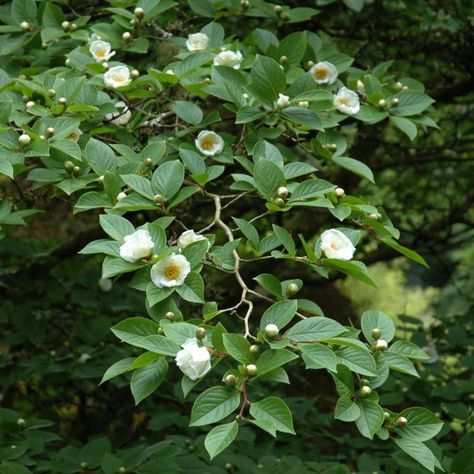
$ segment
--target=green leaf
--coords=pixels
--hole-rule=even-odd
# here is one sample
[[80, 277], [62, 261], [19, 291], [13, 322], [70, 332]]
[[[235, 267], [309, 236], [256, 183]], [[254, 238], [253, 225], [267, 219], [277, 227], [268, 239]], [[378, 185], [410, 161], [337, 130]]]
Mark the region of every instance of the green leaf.
[[176, 292], [185, 300], [192, 303], [203, 303], [204, 299], [204, 283], [202, 278], [200, 274], [195, 272], [191, 272], [186, 278], [185, 282], [180, 286], [176, 287]]
[[118, 215], [108, 214], [104, 214], [99, 216], [100, 225], [107, 234], [115, 240], [124, 242], [124, 237], [128, 235], [133, 234], [135, 230], [132, 224], [126, 219]]
[[255, 419], [267, 422], [271, 422], [277, 431], [291, 434], [295, 434], [293, 426], [293, 421], [291, 412], [288, 407], [284, 402], [284, 401], [277, 397], [268, 397], [257, 402], [252, 403], [250, 407], [250, 413]]
[[318, 341], [331, 338], [339, 335], [346, 331], [344, 327], [336, 321], [330, 318], [322, 317], [311, 317], [297, 323], [286, 332], [285, 337], [295, 342], [309, 342]]
[[361, 411], [358, 405], [354, 402], [353, 402], [349, 396], [343, 396], [338, 399], [335, 410], [335, 419], [337, 419], [346, 422], [352, 422], [357, 420], [361, 416]]
[[421, 407], [412, 407], [402, 411], [399, 416], [407, 418], [407, 424], [404, 428], [399, 428], [395, 430], [401, 437], [412, 439], [419, 441], [426, 441], [437, 435], [443, 426], [443, 422], [429, 410]]
[[250, 106], [244, 106], [237, 111], [235, 123], [238, 124], [243, 124], [251, 122], [261, 118], [267, 114], [267, 112], [256, 107]]
[[239, 427], [238, 422], [234, 421], [227, 424], [220, 425], [213, 428], [207, 435], [204, 442], [205, 447], [209, 455], [211, 460], [220, 453], [228, 447], [234, 440], [238, 433]]
[[130, 384], [131, 391], [135, 401], [136, 406], [144, 399], [156, 390], [163, 381], [166, 375], [168, 368], [168, 364], [165, 358], [161, 358], [150, 364], [149, 365], [135, 370], [132, 376]]
[[274, 276], [270, 274], [262, 274], [252, 278], [259, 283], [259, 285], [271, 294], [275, 296], [283, 296], [281, 282]]
[[139, 317], [134, 317], [123, 320], [111, 328], [114, 335], [122, 341], [132, 345], [137, 345], [145, 336], [156, 335], [159, 327], [159, 324], [150, 319]]
[[217, 422], [228, 416], [239, 407], [241, 397], [239, 392], [229, 388], [217, 386], [208, 389], [197, 398], [193, 406], [191, 414], [190, 426], [201, 426]]
[[393, 239], [387, 238], [381, 238], [380, 240], [384, 243], [403, 255], [420, 264], [429, 269], [429, 266], [423, 257], [416, 252], [403, 246]]
[[388, 366], [392, 369], [399, 372], [417, 377], [420, 377], [415, 367], [411, 361], [406, 357], [402, 355], [391, 352], [386, 352], [384, 355], [386, 359]]
[[260, 324], [260, 331], [263, 331], [268, 324], [275, 324], [280, 331], [292, 320], [297, 310], [298, 304], [296, 300], [284, 300], [274, 304], [265, 311], [261, 319]]
[[293, 66], [299, 64], [303, 58], [305, 54], [307, 45], [307, 35], [306, 31], [292, 33], [287, 36], [281, 41], [275, 56], [278, 59], [284, 55], [287, 59], [286, 64]]
[[276, 164], [266, 159], [261, 159], [255, 164], [254, 174], [255, 182], [257, 190], [268, 200], [271, 200], [276, 197], [278, 187], [285, 186], [286, 182], [283, 172]]
[[362, 162], [358, 160], [352, 158], [339, 156], [333, 156], [332, 161], [343, 168], [348, 170], [354, 173], [365, 178], [372, 183], [375, 183], [374, 177], [372, 172], [370, 168]]
[[175, 290], [175, 288], [158, 288], [154, 283], [150, 282], [146, 288], [146, 293], [147, 301], [150, 307], [152, 307], [158, 303], [162, 301], [172, 294]]
[[170, 200], [180, 189], [184, 179], [185, 170], [183, 164], [177, 160], [173, 160], [165, 163], [159, 166], [153, 174], [151, 182], [152, 182], [153, 190], [156, 194], [161, 194], [166, 200]]
[[223, 342], [223, 335], [228, 332], [227, 331], [225, 327], [219, 322], [214, 328], [212, 331], [211, 338], [214, 349], [220, 352], [226, 352], [226, 349]]
[[390, 111], [392, 115], [401, 116], [410, 116], [419, 114], [426, 110], [434, 101], [432, 98], [420, 92], [412, 91], [407, 91], [401, 93], [396, 96], [399, 100], [397, 107], [393, 107]]
[[209, 247], [209, 242], [207, 239], [205, 240], [196, 241], [188, 245], [182, 250], [182, 254], [184, 255], [191, 265], [193, 269], [201, 263], [205, 256]]
[[250, 350], [250, 343], [244, 337], [237, 334], [225, 333], [223, 336], [223, 343], [227, 352], [231, 355], [232, 358], [243, 364], [247, 364], [253, 362], [253, 356]]
[[396, 128], [397, 128], [407, 135], [412, 142], [415, 139], [417, 134], [417, 128], [415, 123], [407, 118], [392, 116], [389, 121], [394, 124]]
[[158, 334], [155, 334], [144, 337], [135, 343], [134, 345], [145, 349], [149, 351], [157, 354], [161, 354], [166, 356], [170, 356], [174, 357], [180, 349], [179, 345], [170, 339]]
[[91, 167], [98, 176], [102, 176], [108, 171], [114, 171], [117, 166], [117, 159], [112, 149], [108, 145], [93, 138], [91, 138], [88, 142], [85, 148], [85, 153], [87, 160]]
[[121, 258], [118, 258], [110, 256], [106, 256], [103, 262], [102, 267], [102, 278], [108, 278], [117, 275], [137, 270], [143, 267], [143, 263], [131, 263], [126, 261]]
[[376, 366], [374, 358], [370, 352], [353, 347], [345, 347], [335, 352], [338, 359], [338, 364], [344, 365], [352, 371], [362, 375], [371, 376], [376, 376]]
[[367, 400], [360, 400], [356, 403], [360, 410], [360, 415], [355, 422], [357, 427], [362, 435], [368, 438], [373, 439], [374, 434], [380, 429], [384, 421], [384, 410], [375, 402]]
[[268, 373], [275, 369], [284, 365], [293, 360], [298, 358], [298, 356], [292, 352], [285, 349], [269, 349], [262, 353], [256, 362], [257, 370], [257, 377], [263, 376], [263, 375]]
[[186, 340], [195, 337], [196, 327], [195, 325], [183, 322], [178, 322], [176, 323], [168, 324], [163, 327], [165, 335], [170, 339], [176, 343], [180, 345], [185, 344]]
[[424, 444], [422, 442], [410, 439], [395, 439], [395, 442], [399, 448], [428, 470], [434, 473], [435, 471], [435, 457], [431, 450]]
[[260, 240], [258, 233], [255, 227], [250, 223], [244, 219], [240, 218], [233, 217], [234, 221], [248, 241], [252, 244], [255, 249], [258, 249], [259, 244]]
[[378, 288], [374, 280], [369, 276], [366, 266], [362, 262], [356, 261], [346, 261], [338, 259], [330, 259], [326, 258], [322, 260], [322, 265], [336, 269], [348, 275], [353, 277], [366, 284], [375, 288]]
[[296, 246], [294, 241], [290, 233], [286, 229], [273, 223], [272, 228], [275, 234], [285, 248], [289, 254], [294, 254], [296, 251]]
[[126, 358], [118, 361], [108, 368], [104, 374], [100, 383], [101, 384], [117, 376], [127, 372], [131, 370], [131, 367], [134, 361], [134, 357], [130, 358]]
[[302, 353], [302, 357], [306, 365], [306, 369], [328, 369], [334, 372], [337, 370], [337, 357], [331, 349], [321, 344], [315, 343], [313, 344], [302, 344], [298, 346]]
[[408, 359], [423, 360], [429, 360], [430, 356], [416, 345], [410, 342], [406, 341], [400, 341], [395, 342], [389, 346], [388, 352], [392, 352], [407, 357]]
[[290, 106], [291, 107], [284, 108], [281, 112], [281, 116], [285, 119], [295, 123], [299, 125], [304, 125], [314, 130], [324, 130], [321, 120], [318, 114], [311, 110], [302, 107]]
[[121, 177], [124, 183], [132, 189], [141, 195], [149, 199], [153, 200], [155, 194], [153, 191], [152, 186], [150, 181], [144, 177], [134, 174], [130, 174], [126, 175], [122, 175]]
[[36, 23], [37, 8], [35, 0], [13, 0], [11, 4], [11, 14], [16, 24], [19, 25], [21, 22], [26, 21]]
[[250, 74], [252, 92], [259, 98], [265, 102], [270, 103], [277, 99], [279, 93], [285, 91], [286, 83], [285, 75], [279, 64], [274, 60], [268, 57], [257, 55]]
[[188, 123], [196, 125], [201, 123], [203, 119], [203, 113], [201, 109], [197, 105], [192, 102], [178, 100], [173, 102], [172, 109], [178, 117]]
[[393, 338], [395, 334], [395, 326], [391, 318], [383, 312], [375, 310], [369, 310], [364, 312], [361, 318], [361, 327], [365, 337], [369, 343], [373, 343], [375, 340], [371, 333], [373, 329], [378, 328], [380, 331], [380, 339], [390, 342]]
[[298, 184], [291, 194], [290, 202], [303, 200], [317, 197], [321, 197], [333, 190], [337, 187], [330, 182], [320, 179], [310, 179]]

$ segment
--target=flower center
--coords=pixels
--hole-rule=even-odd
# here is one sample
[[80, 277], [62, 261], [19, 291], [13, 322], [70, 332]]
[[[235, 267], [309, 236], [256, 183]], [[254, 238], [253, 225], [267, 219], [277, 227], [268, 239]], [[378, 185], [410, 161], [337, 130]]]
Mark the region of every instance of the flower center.
[[207, 150], [211, 149], [214, 145], [214, 140], [210, 137], [205, 137], [201, 142], [201, 146], [206, 150]]
[[120, 83], [125, 82], [126, 79], [124, 75], [118, 74], [120, 75], [115, 76], [115, 81]]
[[100, 58], [104, 58], [106, 54], [105, 50], [99, 50], [95, 52], [96, 56]]
[[348, 103], [348, 99], [344, 97], [343, 97], [339, 99], [339, 103], [342, 105], [346, 105], [347, 107]]
[[334, 241], [333, 243], [330, 244], [332, 245], [330, 245], [333, 250], [337, 250], [337, 245]]
[[316, 78], [319, 79], [324, 79], [327, 77], [327, 73], [328, 73], [327, 69], [321, 68], [320, 69], [316, 69], [315, 74]]
[[170, 280], [175, 280], [179, 277], [180, 273], [180, 267], [175, 264], [171, 264], [166, 267], [164, 272], [167, 279]]

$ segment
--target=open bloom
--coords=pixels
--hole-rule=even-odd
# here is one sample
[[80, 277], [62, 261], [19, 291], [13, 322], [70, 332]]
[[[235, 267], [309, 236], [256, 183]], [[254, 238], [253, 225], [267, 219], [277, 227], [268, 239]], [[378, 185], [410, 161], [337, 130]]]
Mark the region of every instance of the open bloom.
[[240, 51], [235, 52], [230, 50], [224, 50], [214, 57], [213, 64], [217, 66], [230, 66], [235, 69], [239, 69], [242, 61], [243, 57]]
[[106, 120], [108, 120], [112, 123], [116, 125], [121, 126], [126, 125], [130, 121], [132, 114], [128, 107], [126, 103], [122, 101], [118, 101], [115, 105], [117, 112], [111, 113], [105, 115]]
[[224, 141], [219, 135], [214, 132], [207, 130], [202, 130], [198, 135], [195, 141], [196, 146], [200, 152], [207, 156], [213, 156], [222, 152], [224, 147]]
[[191, 265], [184, 255], [174, 254], [164, 258], [151, 267], [151, 279], [156, 286], [160, 288], [169, 287], [174, 287], [182, 285], [191, 270]]
[[199, 32], [199, 33], [190, 34], [186, 42], [186, 46], [189, 51], [195, 51], [204, 50], [208, 48], [209, 42], [209, 37], [204, 33]]
[[337, 93], [334, 97], [333, 102], [335, 107], [341, 112], [351, 115], [357, 114], [360, 109], [360, 105], [359, 98], [357, 93], [343, 86]]
[[182, 349], [176, 354], [176, 364], [185, 375], [193, 381], [194, 381], [202, 377], [211, 369], [210, 354], [207, 348], [199, 346], [196, 338], [188, 338], [185, 343], [181, 345]]
[[342, 232], [336, 229], [331, 229], [324, 232], [321, 236], [321, 250], [327, 258], [334, 258], [344, 260], [351, 260], [356, 249], [348, 237]]
[[[207, 238], [202, 235], [196, 234], [194, 230], [188, 230], [184, 232], [183, 232], [180, 237], [179, 236], [178, 243], [179, 247], [184, 248], [189, 245], [195, 242], [200, 241], [207, 240]], [[209, 245], [209, 240], [208, 243]]]
[[104, 81], [105, 85], [111, 87], [116, 88], [125, 86], [130, 84], [131, 80], [130, 73], [127, 67], [122, 65], [123, 66], [116, 66], [109, 69], [104, 75]]
[[95, 40], [90, 43], [89, 50], [93, 57], [97, 62], [107, 61], [116, 54], [115, 51], [111, 51], [111, 47], [110, 43], [100, 40]]
[[279, 96], [277, 100], [277, 106], [280, 108], [285, 108], [289, 106], [290, 104], [289, 96], [279, 93]]
[[148, 231], [143, 229], [139, 229], [132, 234], [125, 236], [124, 241], [119, 250], [120, 256], [125, 260], [132, 263], [140, 259], [148, 257], [152, 254], [154, 244]]
[[309, 71], [313, 78], [317, 84], [333, 84], [336, 80], [338, 76], [338, 72], [336, 67], [330, 62], [323, 61], [315, 64]]

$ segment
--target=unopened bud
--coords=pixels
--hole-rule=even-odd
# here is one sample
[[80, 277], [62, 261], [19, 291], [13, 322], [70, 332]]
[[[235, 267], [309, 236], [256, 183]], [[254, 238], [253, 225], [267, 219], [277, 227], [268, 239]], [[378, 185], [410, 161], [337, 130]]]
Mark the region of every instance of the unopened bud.
[[384, 414], [384, 420], [387, 421], [390, 419], [390, 413], [389, 413], [385, 411]]
[[69, 67], [71, 65], [71, 61], [68, 57], [65, 61], [65, 66]]
[[135, 18], [134, 18], [130, 20], [130, 25], [132, 26], [136, 26], [138, 24], [138, 20]]
[[26, 423], [24, 419], [22, 418], [18, 418], [17, 422], [16, 422], [18, 426], [22, 427], [25, 426]]
[[281, 19], [284, 21], [288, 21], [290, 18], [288, 14], [286, 13], [282, 13], [281, 15]]
[[273, 8], [273, 9], [276, 14], [280, 14], [282, 11], [282, 6], [279, 5], [275, 5]]
[[260, 351], [258, 350], [260, 350], [258, 345], [254, 344], [252, 345], [251, 345], [249, 349], [251, 353], [255, 355], [256, 354]]
[[64, 162], [64, 166], [65, 170], [69, 173], [72, 173], [73, 170], [75, 165], [74, 166], [73, 162], [68, 160]]
[[144, 12], [143, 8], [137, 7], [136, 9], [135, 7], [134, 14], [135, 16], [140, 19], [143, 18], [145, 13]]
[[103, 184], [104, 180], [104, 175], [102, 175], [98, 177], [97, 181], [101, 184]]
[[84, 470], [88, 468], [88, 463], [86, 462], [81, 462], [80, 467], [80, 468]]
[[129, 32], [124, 32], [122, 35], [122, 39], [127, 42], [132, 40], [132, 34]]
[[156, 194], [153, 199], [154, 203], [157, 205], [159, 205], [163, 203], [164, 201], [164, 199], [162, 195], [160, 194]]
[[401, 416], [395, 420], [395, 424], [397, 428], [402, 428], [406, 426], [408, 422], [408, 421], [405, 417]]
[[127, 471], [125, 467], [121, 466], [118, 470], [119, 473], [121, 474], [125, 474]]
[[378, 328], [374, 328], [373, 330], [372, 328], [371, 334], [374, 339], [379, 339], [381, 335], [381, 330]]
[[76, 23], [71, 23], [70, 28], [71, 31], [73, 31], [77, 30], [78, 26]]
[[45, 135], [41, 134], [40, 136], [39, 134], [39, 139], [42, 140], [43, 140], [45, 139]]
[[399, 105], [399, 99], [397, 98], [393, 98], [391, 101], [392, 106], [396, 106]]
[[337, 195], [335, 196], [341, 197], [345, 195], [345, 192], [343, 188], [337, 187], [334, 191], [334, 193]]
[[314, 61], [310, 60], [306, 63], [307, 68], [309, 69], [314, 66], [315, 62], [314, 64]]
[[25, 21], [24, 21], [20, 23], [20, 27], [23, 31], [27, 31], [31, 29], [31, 24], [29, 22]]
[[309, 102], [307, 101], [299, 101], [298, 104], [298, 106], [304, 108], [308, 108], [309, 106]]
[[120, 202], [120, 201], [124, 200], [127, 196], [125, 192], [121, 192], [116, 196], [116, 200]]
[[70, 22], [68, 21], [63, 21], [61, 24], [62, 29], [65, 31], [69, 30], [70, 26]]
[[73, 176], [77, 177], [80, 176], [81, 172], [81, 168], [78, 166], [74, 166], [72, 172]]
[[206, 328], [201, 327], [197, 327], [195, 331], [195, 335], [197, 339], [201, 340], [205, 338], [207, 333], [205, 329]]
[[374, 221], [378, 220], [379, 216], [379, 214], [377, 213], [372, 213], [368, 215], [368, 217], [370, 220], [374, 220]]
[[369, 397], [372, 391], [372, 390], [369, 386], [365, 385], [360, 388], [359, 393], [360, 398], [365, 398]]
[[403, 86], [402, 90], [405, 91], [409, 89], [408, 86]]
[[135, 69], [131, 71], [131, 76], [133, 79], [137, 79], [140, 75], [139, 71], [136, 69]]
[[372, 344], [372, 349], [375, 351], [385, 352], [388, 348], [388, 342], [382, 339], [378, 339]]
[[384, 99], [380, 99], [378, 102], [378, 106], [381, 107], [385, 107], [386, 105], [386, 100]]
[[59, 104], [64, 106], [67, 105], [67, 99], [63, 97], [62, 97], [58, 99], [58, 102]]
[[244, 94], [243, 92], [242, 97], [247, 100], [248, 98], [249, 100], [249, 94], [245, 93]]
[[403, 84], [402, 83], [398, 81], [398, 83], [397, 81], [394, 85], [395, 89], [400, 90], [404, 89], [403, 88]]
[[29, 108], [34, 106], [35, 104], [35, 102], [33, 101], [29, 101], [26, 103], [26, 107]]
[[257, 372], [257, 369], [256, 365], [252, 364], [249, 364], [245, 366], [245, 371], [247, 375], [251, 376], [255, 376]]
[[29, 96], [25, 95], [23, 95], [22, 98], [23, 101], [26, 102], [29, 100]]
[[175, 319], [175, 315], [174, 312], [170, 311], [168, 311], [167, 313], [166, 311], [165, 318], [171, 321]]
[[53, 136], [55, 132], [55, 129], [52, 127], [48, 127], [46, 130], [46, 136], [49, 137]]
[[47, 95], [51, 98], [55, 96], [56, 95], [56, 91], [54, 89], [50, 89], [47, 91]]
[[18, 140], [21, 145], [27, 145], [29, 144], [31, 140], [30, 136], [24, 133], [21, 135], [20, 135]]
[[273, 338], [278, 335], [279, 331], [279, 329], [277, 325], [273, 324], [267, 324], [265, 327], [265, 333], [269, 338]]
[[161, 327], [159, 327], [157, 331], [157, 332], [159, 335], [163, 335], [164, 333], [164, 329]]
[[279, 60], [279, 63], [283, 65], [284, 64], [288, 62], [288, 60], [287, 56], [283, 55], [282, 55]]
[[225, 384], [232, 387], [236, 385], [237, 381], [237, 377], [236, 376], [232, 374], [228, 374], [225, 378]]
[[149, 167], [151, 167], [153, 164], [153, 160], [151, 158], [147, 158], [146, 160], [145, 158], [145, 165]]
[[273, 200], [273, 203], [279, 207], [285, 206], [284, 205], [285, 203], [283, 199], [279, 197], [277, 197], [277, 198]]
[[299, 288], [297, 284], [293, 282], [294, 283], [291, 283], [287, 286], [286, 293], [288, 296], [292, 296], [296, 294], [299, 290]]
[[278, 197], [285, 199], [288, 195], [288, 189], [286, 187], [282, 186], [278, 188], [277, 193]]

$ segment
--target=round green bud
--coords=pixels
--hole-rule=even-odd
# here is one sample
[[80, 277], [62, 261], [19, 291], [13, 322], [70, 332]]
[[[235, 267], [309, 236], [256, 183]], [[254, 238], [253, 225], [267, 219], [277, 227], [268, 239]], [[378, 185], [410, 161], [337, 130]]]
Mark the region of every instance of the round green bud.
[[153, 164], [153, 160], [149, 158], [145, 159], [145, 165], [149, 167], [151, 167]]
[[258, 345], [252, 344], [254, 345], [251, 345], [249, 349], [251, 353], [255, 355], [256, 354], [260, 351], [258, 350], [260, 350]]
[[307, 68], [309, 69], [315, 65], [314, 61], [309, 60], [306, 64]]
[[58, 99], [58, 102], [59, 104], [64, 106], [67, 105], [67, 99], [63, 97], [62, 97]]
[[73, 176], [77, 177], [80, 176], [81, 172], [81, 168], [78, 166], [74, 166], [72, 172]]
[[132, 40], [132, 34], [129, 32], [124, 32], [122, 35], [122, 39], [127, 42]]
[[397, 98], [393, 98], [391, 101], [392, 106], [398, 106], [399, 104], [399, 99]]
[[276, 14], [280, 14], [282, 11], [282, 6], [279, 5], [275, 5], [273, 8], [273, 9]]
[[20, 23], [20, 27], [22, 30], [23, 31], [27, 31], [31, 29], [31, 24], [29, 22], [25, 21], [24, 21]]
[[282, 13], [281, 15], [281, 19], [284, 21], [288, 21], [290, 18], [288, 14], [286, 13]]
[[395, 420], [395, 424], [397, 428], [402, 428], [406, 426], [408, 421], [407, 420], [405, 417], [401, 416], [400, 416]]
[[135, 70], [132, 70], [130, 74], [133, 79], [137, 79], [140, 75], [139, 71], [137, 69], [133, 69]]
[[286, 289], [286, 293], [288, 296], [292, 296], [296, 294], [299, 290], [299, 286], [295, 283], [294, 282], [289, 284], [288, 285]]
[[250, 376], [255, 376], [257, 373], [257, 369], [256, 365], [252, 364], [249, 364], [245, 366], [245, 373]]
[[159, 327], [157, 331], [157, 332], [159, 335], [163, 335], [164, 333], [164, 329], [161, 327]]
[[28, 108], [33, 107], [36, 103], [33, 101], [29, 101], [26, 103], [26, 107]]
[[360, 388], [359, 393], [360, 398], [365, 398], [369, 397], [372, 391], [372, 389], [368, 386], [365, 385]]
[[363, 378], [360, 381], [360, 386], [362, 386], [369, 385], [369, 381], [367, 379]]
[[55, 132], [55, 129], [53, 127], [50, 127], [46, 128], [46, 136], [49, 137], [53, 136]]
[[382, 339], [377, 339], [372, 345], [372, 349], [375, 351], [381, 352], [385, 352], [388, 348], [388, 342]]
[[136, 17], [140, 19], [144, 17], [145, 12], [144, 12], [143, 8], [137, 7], [136, 9], [135, 7], [134, 13], [135, 17]]
[[195, 335], [198, 340], [201, 340], [205, 338], [207, 333], [205, 329], [206, 328], [201, 327], [197, 327], [195, 331]]
[[374, 213], [372, 213], [368, 215], [368, 219], [375, 221], [379, 219], [379, 214], [377, 213], [378, 214]]
[[224, 467], [227, 471], [231, 472], [233, 469], [233, 465], [230, 463], [226, 463]]
[[104, 175], [102, 175], [98, 177], [97, 181], [101, 184], [103, 184], [104, 180]]
[[64, 166], [65, 170], [69, 173], [72, 173], [75, 165], [74, 165], [72, 161], [67, 160], [67, 161], [64, 162]]
[[390, 419], [390, 413], [389, 413], [385, 411], [384, 414], [384, 420], [387, 421]]
[[228, 374], [225, 378], [225, 383], [226, 385], [231, 387], [235, 386], [237, 382], [237, 378], [236, 376], [232, 374]]
[[282, 65], [287, 63], [288, 61], [288, 60], [287, 56], [283, 55], [282, 55], [279, 60], [279, 63], [282, 64]]
[[288, 196], [288, 189], [284, 186], [282, 186], [278, 188], [277, 193], [278, 197], [284, 199]]
[[274, 199], [273, 203], [278, 206], [280, 207], [284, 206], [285, 203], [283, 199], [279, 197], [275, 198], [277, 199]]
[[70, 28], [71, 31], [73, 31], [77, 30], [78, 26], [76, 23], [71, 23]]
[[88, 463], [86, 462], [81, 462], [80, 466], [81, 470], [82, 468], [83, 470], [88, 468]]
[[170, 311], [168, 311], [167, 313], [166, 311], [165, 318], [171, 321], [173, 321], [175, 319], [175, 315], [174, 312]]
[[394, 88], [398, 90], [402, 90], [403, 88], [403, 84], [399, 81], [398, 81], [394, 84]]
[[381, 107], [385, 107], [386, 105], [387, 104], [385, 99], [380, 99], [378, 102], [378, 106]]
[[404, 85], [406, 86], [403, 86], [402, 90], [405, 91], [407, 91], [409, 89], [408, 86]]
[[69, 30], [70, 26], [70, 22], [68, 21], [63, 21], [61, 24], [62, 29], [65, 31]]
[[16, 424], [17, 422], [17, 425], [21, 427], [25, 426], [26, 422], [25, 421], [23, 418], [18, 418]]
[[298, 106], [304, 108], [308, 108], [309, 106], [309, 102], [307, 101], [299, 101], [298, 104]]
[[69, 67], [71, 65], [71, 61], [68, 57], [65, 61], [65, 66]]
[[164, 202], [164, 198], [163, 197], [161, 194], [156, 194], [153, 199], [155, 204], [158, 205], [162, 204]]
[[373, 330], [372, 328], [371, 334], [374, 339], [379, 339], [381, 335], [381, 332], [379, 328], [374, 328]]
[[125, 474], [127, 471], [125, 467], [121, 466], [118, 470], [119, 473], [121, 474]]
[[56, 91], [54, 89], [50, 89], [47, 91], [47, 95], [51, 98], [55, 96], [56, 95]]

